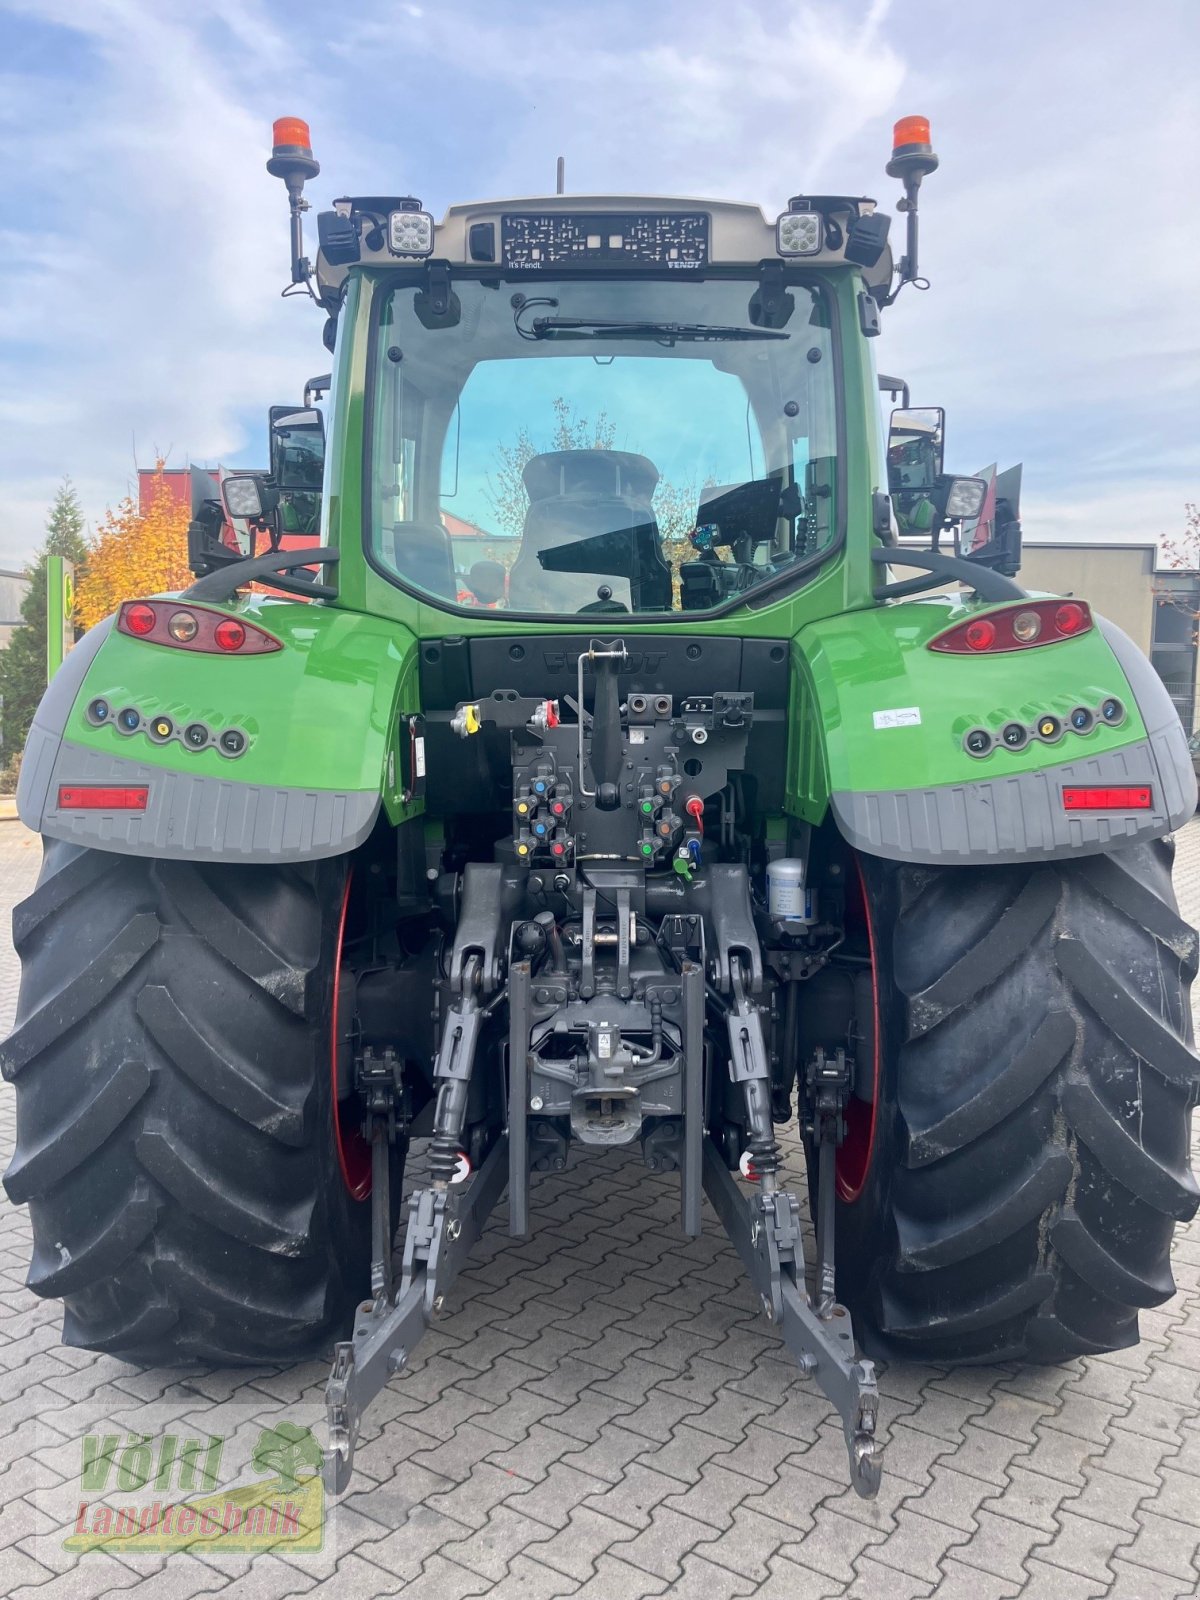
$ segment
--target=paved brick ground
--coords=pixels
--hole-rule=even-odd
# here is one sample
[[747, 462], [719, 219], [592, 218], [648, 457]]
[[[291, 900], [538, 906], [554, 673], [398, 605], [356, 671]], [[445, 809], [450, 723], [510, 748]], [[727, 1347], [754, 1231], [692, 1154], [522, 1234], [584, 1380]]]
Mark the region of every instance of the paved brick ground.
[[[147, 1373], [57, 1345], [58, 1311], [23, 1288], [30, 1241], [25, 1214], [0, 1202], [0, 1594], [79, 1599], [136, 1587], [140, 1599], [217, 1592], [275, 1599], [292, 1594], [543, 1600], [759, 1596], [764, 1600], [888, 1597], [1161, 1600], [1200, 1593], [1200, 1222], [1179, 1231], [1175, 1253], [1176, 1298], [1143, 1317], [1140, 1347], [1050, 1370], [893, 1368], [882, 1375], [887, 1456], [883, 1492], [868, 1505], [846, 1488], [843, 1443], [823, 1400], [800, 1380], [756, 1308], [719, 1228], [686, 1245], [656, 1224], [673, 1216], [674, 1188], [634, 1163], [583, 1162], [535, 1188], [535, 1236], [519, 1245], [494, 1226], [452, 1298], [451, 1311], [368, 1418], [353, 1490], [335, 1512], [331, 1547], [318, 1557], [69, 1557], [46, 1531], [46, 1488], [78, 1471], [78, 1439], [98, 1404], [129, 1427], [152, 1402], [172, 1416], [215, 1417], [238, 1403], [260, 1410], [319, 1402], [324, 1367]], [[0, 823], [0, 918], [33, 882], [40, 851], [18, 823]], [[1200, 822], [1181, 834], [1177, 881], [1184, 912], [1200, 921]], [[16, 962], [6, 943], [0, 962], [0, 1026], [7, 1027], [16, 991]], [[13, 1126], [11, 1094], [0, 1089], [0, 1157], [7, 1164]]]

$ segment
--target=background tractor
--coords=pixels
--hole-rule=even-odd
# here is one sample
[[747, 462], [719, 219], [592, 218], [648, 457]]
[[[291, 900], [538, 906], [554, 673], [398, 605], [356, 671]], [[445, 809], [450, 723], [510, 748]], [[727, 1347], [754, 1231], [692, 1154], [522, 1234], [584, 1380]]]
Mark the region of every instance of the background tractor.
[[[403, 1367], [501, 1196], [516, 1236], [537, 1225], [533, 1173], [565, 1166], [575, 1146], [639, 1149], [651, 1170], [679, 1172], [679, 1228], [697, 1233], [705, 1194], [740, 1255], [762, 1310], [841, 1415], [854, 1487], [873, 1494], [880, 1478], [873, 1359], [1053, 1361], [1135, 1342], [1138, 1311], [1169, 1296], [1171, 1229], [1198, 1204], [1186, 1152], [1197, 1079], [1187, 1001], [1198, 950], [1171, 897], [1171, 831], [1192, 814], [1197, 792], [1183, 727], [1144, 656], [1080, 597], [1029, 596], [1019, 586], [1018, 474], [962, 479], [943, 470], [945, 418], [872, 367], [881, 314], [918, 275], [918, 187], [937, 164], [924, 118], [899, 122], [889, 173], [903, 182], [907, 245], [894, 266], [885, 218], [867, 198], [797, 195], [774, 224], [742, 203], [568, 196], [452, 207], [439, 224], [412, 196], [341, 198], [319, 216], [316, 264], [303, 254], [304, 183], [318, 174], [304, 123], [280, 120], [269, 169], [288, 185], [294, 286], [324, 309], [332, 372], [272, 415], [272, 473], [233, 475], [191, 528], [192, 587], [128, 602], [73, 649], [37, 712], [21, 773], [20, 815], [45, 838], [43, 874], [13, 924], [24, 977], [2, 1065], [17, 1094], [18, 1142], [6, 1189], [33, 1214], [32, 1289], [63, 1300], [65, 1341], [140, 1362], [281, 1360], [330, 1349], [328, 1477], [345, 1485], [364, 1406]], [[774, 1129], [796, 1118], [805, 1141], [816, 1254], [805, 1263], [799, 1199], [783, 1181]], [[427, 1177], [405, 1191], [405, 1154], [423, 1140]], [[884, 445], [879, 388], [905, 393]]]

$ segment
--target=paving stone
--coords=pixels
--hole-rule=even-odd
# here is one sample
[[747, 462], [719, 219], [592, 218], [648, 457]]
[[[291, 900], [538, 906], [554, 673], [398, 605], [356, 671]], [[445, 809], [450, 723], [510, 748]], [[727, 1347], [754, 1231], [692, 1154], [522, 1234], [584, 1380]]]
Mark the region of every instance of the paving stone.
[[[7, 1600], [88, 1600], [126, 1590], [138, 1583], [138, 1575], [103, 1551], [95, 1551], [81, 1561], [43, 1582], [39, 1580], [34, 1587], [22, 1586], [11, 1592]], [[207, 1568], [207, 1576], [212, 1579], [214, 1588], [223, 1584], [224, 1580]]]
[[567, 1463], [560, 1461], [553, 1464], [544, 1478], [529, 1491], [514, 1496], [506, 1503], [521, 1513], [554, 1529], [566, 1527], [572, 1510], [604, 1488], [602, 1480], [578, 1471]]
[[611, 1552], [619, 1558], [668, 1580], [673, 1580], [681, 1573], [683, 1557], [711, 1537], [710, 1531], [693, 1518], [681, 1515], [661, 1505], [652, 1512], [649, 1526], [637, 1534], [635, 1538], [614, 1545]]
[[452, 1534], [445, 1542], [434, 1547], [434, 1551], [495, 1583], [506, 1575], [514, 1557], [550, 1535], [551, 1530], [508, 1505], [503, 1503], [493, 1508], [482, 1527], [477, 1528], [464, 1539]]
[[759, 1590], [754, 1580], [744, 1578], [730, 1569], [717, 1566], [701, 1555], [693, 1554], [684, 1559], [682, 1576], [670, 1587], [671, 1600], [735, 1600], [739, 1597], [758, 1594]]
[[[674, 1429], [668, 1442], [657, 1449], [648, 1451], [641, 1458], [648, 1468], [692, 1484], [699, 1480], [705, 1463], [709, 1460], [727, 1453], [725, 1442], [710, 1434], [699, 1432], [684, 1422]], [[623, 1422], [627, 1425], [631, 1419], [627, 1418]]]
[[965, 1425], [973, 1420], [982, 1425], [981, 1415], [986, 1408], [978, 1402], [965, 1400], [935, 1389], [929, 1389], [921, 1405], [905, 1418], [906, 1426], [916, 1431], [932, 1435], [953, 1444], [960, 1443]]
[[643, 1600], [649, 1596], [663, 1594], [668, 1583], [641, 1568], [607, 1554], [598, 1561], [594, 1576], [581, 1587], [573, 1591], [573, 1600]]
[[[931, 1483], [923, 1492], [912, 1494], [905, 1502], [905, 1509], [942, 1523], [971, 1535], [977, 1526], [979, 1510], [995, 1492], [995, 1486], [976, 1476], [959, 1470], [957, 1457], [936, 1464], [933, 1469]], [[1006, 1483], [1001, 1499], [1010, 1492]]]
[[1194, 1521], [1191, 1525], [1157, 1514], [1145, 1507], [1136, 1516], [1141, 1528], [1135, 1539], [1121, 1551], [1123, 1559], [1133, 1565], [1141, 1566], [1191, 1582], [1200, 1591], [1200, 1573], [1197, 1569], [1196, 1557], [1200, 1542], [1200, 1525]]
[[[1120, 1528], [1130, 1537], [1136, 1534], [1139, 1526], [1133, 1514], [1151, 1493], [1144, 1484], [1121, 1473], [1119, 1458], [1105, 1458], [1087, 1469], [1085, 1489], [1068, 1502], [1068, 1508], [1073, 1514], [1089, 1517], [1108, 1526]], [[1161, 1493], [1150, 1496], [1155, 1510], [1160, 1509]], [[1106, 1470], [1106, 1463], [1117, 1470]], [[1187, 1481], [1183, 1475], [1178, 1475], [1182, 1481]]]
[[514, 1558], [505, 1577], [486, 1592], [488, 1600], [560, 1600], [579, 1591], [575, 1581], [522, 1553]]
[[921, 1511], [903, 1506], [895, 1513], [895, 1526], [883, 1542], [870, 1551], [871, 1560], [884, 1566], [894, 1568], [931, 1585], [936, 1584], [941, 1574], [941, 1563], [949, 1553], [969, 1540], [972, 1533], [924, 1515]]
[[1028, 1560], [1029, 1579], [1020, 1592], [1020, 1600], [1095, 1600], [1109, 1592], [1106, 1584], [1050, 1565], [1035, 1558]]
[[[563, 1435], [538, 1423], [530, 1429], [526, 1438], [504, 1450], [495, 1449], [496, 1437], [488, 1435], [492, 1449], [480, 1453], [493, 1465], [532, 1483], [543, 1481], [552, 1465], [560, 1460], [571, 1450]], [[458, 1475], [459, 1479], [469, 1475], [469, 1471]]]
[[881, 1532], [833, 1511], [823, 1504], [816, 1508], [813, 1518], [813, 1528], [797, 1543], [784, 1546], [781, 1554], [828, 1576], [848, 1584], [854, 1579], [854, 1564], [858, 1557], [870, 1547], [882, 1544], [886, 1536]]
[[33, 1589], [48, 1582], [53, 1576], [53, 1572], [24, 1551], [17, 1544], [7, 1544], [0, 1552], [0, 1593], [11, 1596], [19, 1589], [27, 1587]]
[[954, 1552], [954, 1560], [1021, 1586], [1027, 1575], [1023, 1566], [1024, 1558], [1034, 1544], [1045, 1539], [1043, 1534], [1006, 1517], [981, 1509], [978, 1515], [978, 1527], [970, 1541], [957, 1547]]
[[[1020, 1594], [1026, 1580], [1024, 1574], [1017, 1580], [1009, 1580], [957, 1561], [952, 1553], [943, 1563], [943, 1575], [934, 1592], [936, 1600], [1012, 1600]], [[879, 1600], [889, 1600], [887, 1591], [879, 1590]]]
[[529, 1546], [530, 1557], [581, 1583], [592, 1577], [599, 1559], [610, 1549], [629, 1538], [629, 1527], [585, 1504], [573, 1507], [567, 1525], [549, 1538]]
[[1117, 1580], [1106, 1592], [1105, 1600], [1192, 1600], [1198, 1589], [1181, 1587], [1181, 1580], [1166, 1574], [1150, 1571], [1146, 1567], [1131, 1564], [1118, 1555], [1111, 1562]]
[[1114, 1552], [1129, 1545], [1129, 1535], [1119, 1528], [1109, 1527], [1064, 1508], [1059, 1514], [1059, 1528], [1053, 1539], [1038, 1549], [1039, 1559], [1085, 1577], [1111, 1582], [1113, 1575], [1109, 1564]]
[[934, 1585], [914, 1577], [893, 1567], [881, 1565], [870, 1551], [861, 1557], [856, 1565], [856, 1576], [850, 1587], [842, 1592], [848, 1600], [923, 1600], [934, 1593]]
[[1147, 1438], [1166, 1441], [1176, 1446], [1182, 1445], [1183, 1439], [1180, 1429], [1185, 1412], [1179, 1404], [1135, 1390], [1130, 1408], [1120, 1419], [1124, 1430]]
[[[228, 1580], [225, 1588], [219, 1591], [224, 1600], [283, 1600], [287, 1597], [310, 1594], [316, 1586], [316, 1581], [268, 1552], [259, 1553], [251, 1557], [223, 1555], [211, 1550], [198, 1559]], [[142, 1592], [140, 1588], [136, 1591], [137, 1600], [141, 1600]], [[360, 1558], [352, 1555], [347, 1559], [352, 1562]]]
[[[1076, 1493], [1073, 1486], [1055, 1483], [1043, 1474], [1032, 1472], [1016, 1462], [1010, 1470], [1010, 1480], [1003, 1492], [983, 1502], [987, 1510], [1013, 1519], [1029, 1528], [1041, 1529], [1046, 1535], [1054, 1535], [1058, 1529], [1057, 1511], [1064, 1501]], [[1071, 1510], [1077, 1510], [1076, 1500], [1070, 1499]]]
[[1200, 1522], [1200, 1487], [1193, 1476], [1173, 1470], [1169, 1459], [1165, 1464], [1162, 1474], [1162, 1487], [1158, 1492], [1144, 1502], [1145, 1508], [1151, 1510], [1158, 1516], [1169, 1516], [1193, 1526]]
[[[360, 1563], [366, 1572], [356, 1593], [366, 1600], [374, 1594], [402, 1592], [405, 1600], [464, 1600], [468, 1597], [494, 1593], [495, 1587], [489, 1580], [438, 1555], [434, 1555], [426, 1563], [418, 1575], [402, 1585], [392, 1574], [375, 1567], [374, 1578], [381, 1586], [375, 1590], [370, 1589], [371, 1575], [368, 1562]], [[313, 1600], [324, 1600], [327, 1592], [330, 1600], [342, 1600], [342, 1591], [333, 1581], [326, 1592], [321, 1589], [308, 1591]]]

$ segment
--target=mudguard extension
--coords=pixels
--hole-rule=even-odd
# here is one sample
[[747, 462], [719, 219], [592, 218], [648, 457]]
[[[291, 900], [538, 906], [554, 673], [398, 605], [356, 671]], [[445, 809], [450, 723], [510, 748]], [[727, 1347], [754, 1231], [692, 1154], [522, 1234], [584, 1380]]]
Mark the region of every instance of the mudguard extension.
[[[418, 710], [414, 640], [401, 628], [358, 614], [310, 605], [257, 601], [240, 610], [280, 639], [283, 649], [268, 655], [219, 658], [130, 639], [102, 622], [71, 651], [38, 708], [27, 743], [18, 793], [18, 813], [30, 829], [85, 846], [152, 857], [269, 862], [320, 858], [352, 850], [370, 834], [382, 805], [396, 822], [420, 807], [405, 766], [409, 742], [397, 737], [401, 712]], [[212, 730], [213, 744], [191, 751], [178, 736], [159, 744], [145, 730], [122, 735], [114, 719], [127, 706], [149, 719], [168, 716], [177, 731], [197, 721]], [[59, 806], [61, 790], [75, 785], [147, 789], [144, 810], [89, 810]], [[246, 750], [234, 760], [221, 753], [215, 737], [232, 726], [246, 734]], [[86, 710], [99, 697], [110, 706], [109, 721], [97, 727]]]
[[[1185, 733], [1165, 687], [1144, 655], [1120, 629], [1101, 617], [1090, 634], [1037, 649], [990, 658], [945, 656], [926, 649], [927, 640], [961, 616], [952, 602], [925, 601], [817, 623], [800, 634], [797, 719], [802, 764], [793, 776], [793, 805], [801, 815], [818, 822], [827, 805], [845, 839], [857, 849], [890, 859], [941, 865], [994, 863], [1098, 853], [1166, 834], [1186, 821], [1196, 809], [1196, 783]], [[1066, 786], [1150, 786], [1151, 807], [1136, 810], [1066, 811], [1062, 798]], [[1033, 727], [1045, 714], [1056, 717], [1065, 731], [1052, 744], [1033, 737], [1022, 750], [1008, 750], [998, 736], [1009, 720]], [[1097, 723], [1082, 736], [1070, 729], [1070, 714], [1079, 705], [1095, 711], [1110, 696], [1126, 708], [1118, 727]], [[965, 735], [974, 727], [987, 728], [996, 742], [986, 757], [974, 758], [964, 748]]]

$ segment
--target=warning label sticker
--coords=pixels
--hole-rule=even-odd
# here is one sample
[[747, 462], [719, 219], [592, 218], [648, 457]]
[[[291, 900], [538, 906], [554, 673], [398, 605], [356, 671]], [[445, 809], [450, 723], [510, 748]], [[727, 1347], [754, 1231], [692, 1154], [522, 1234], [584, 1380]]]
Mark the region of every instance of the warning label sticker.
[[889, 710], [878, 710], [873, 713], [874, 726], [876, 730], [919, 725], [922, 721], [919, 707], [908, 707]]

